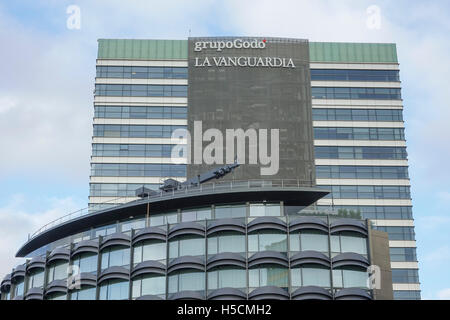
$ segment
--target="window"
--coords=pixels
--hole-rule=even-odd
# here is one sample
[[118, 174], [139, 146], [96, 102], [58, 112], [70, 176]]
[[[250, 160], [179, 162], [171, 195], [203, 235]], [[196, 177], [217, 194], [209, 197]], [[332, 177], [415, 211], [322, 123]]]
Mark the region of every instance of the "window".
[[99, 288], [99, 300], [123, 300], [128, 299], [129, 287], [129, 282], [120, 280], [110, 280], [102, 283]]
[[278, 203], [276, 204], [250, 204], [250, 216], [281, 216], [280, 208], [280, 204]]
[[414, 227], [395, 227], [377, 226], [376, 229], [384, 232], [388, 232], [389, 240], [406, 240], [411, 241], [415, 240], [415, 236]]
[[178, 213], [176, 212], [168, 212], [170, 213], [158, 214], [150, 215], [150, 226], [159, 226], [169, 224], [174, 224], [178, 222]]
[[127, 232], [133, 230], [131, 229], [137, 230], [145, 228], [145, 218], [141, 218], [139, 219], [133, 218], [133, 219], [129, 221], [121, 222], [121, 231], [123, 232]]
[[311, 69], [311, 81], [355, 81], [386, 82], [399, 82], [399, 70], [371, 70], [343, 69]]
[[209, 255], [227, 252], [240, 253], [246, 252], [245, 245], [245, 235], [235, 232], [227, 231], [225, 232], [218, 232], [213, 234], [212, 236], [208, 237], [208, 253]]
[[166, 260], [166, 243], [156, 240], [147, 240], [138, 243], [134, 248], [134, 257], [133, 255], [134, 262], [134, 266], [141, 262], [146, 261], [152, 260], [156, 261], [161, 260]]
[[92, 150], [93, 156], [102, 157], [108, 156], [113, 157], [158, 157], [156, 158], [165, 157], [171, 157], [173, 145], [153, 144], [101, 144], [97, 143], [93, 145]]
[[178, 125], [114, 125], [98, 124], [94, 124], [94, 137], [110, 137], [151, 138], [170, 138], [175, 130], [182, 129], [186, 129], [186, 126]]
[[[350, 214], [355, 213], [360, 215], [362, 219], [376, 219], [399, 220], [412, 220], [412, 207], [404, 206], [335, 206], [335, 209], [344, 213]], [[323, 209], [325, 210], [330, 208], [327, 206], [317, 206], [317, 210]]]
[[82, 288], [78, 290], [74, 290], [69, 293], [69, 299], [72, 300], [95, 300], [96, 298], [96, 288], [94, 287], [82, 287]]
[[368, 289], [368, 275], [367, 271], [361, 268], [355, 267], [347, 267], [345, 268], [341, 268], [333, 271], [333, 286], [337, 288], [355, 288], [353, 287]]
[[408, 179], [408, 167], [377, 166], [316, 166], [316, 178], [337, 179]]
[[[79, 272], [82, 273], [96, 273], [97, 271], [97, 266], [98, 258], [97, 254], [89, 253], [82, 253], [75, 256], [72, 261], [72, 266], [75, 266], [79, 268]], [[75, 269], [73, 269], [73, 273], [74, 272], [78, 271]]]
[[187, 236], [182, 236], [174, 238], [169, 241], [169, 258], [175, 258], [183, 256], [201, 256], [205, 255], [205, 238], [192, 235]]
[[182, 291], [201, 291], [205, 289], [205, 273], [197, 270], [185, 270], [180, 272], [176, 272], [169, 275], [168, 280], [168, 284], [169, 288], [168, 289], [169, 293], [174, 293]]
[[421, 298], [421, 296], [420, 291], [394, 291], [394, 299], [397, 300], [420, 300]]
[[24, 279], [25, 278], [21, 277], [14, 283], [14, 297], [21, 296], [24, 294]]
[[166, 286], [166, 277], [162, 275], [152, 274], [150, 275], [141, 276], [132, 281], [132, 298], [134, 299], [146, 295], [157, 295], [165, 298]]
[[48, 295], [46, 295], [45, 300], [65, 300], [67, 299], [67, 295], [64, 293], [52, 293]]
[[28, 274], [27, 279], [28, 277], [28, 282], [27, 289], [43, 287], [44, 283], [44, 275], [45, 273], [43, 269], [34, 269], [33, 271]]
[[246, 206], [247, 205], [244, 204], [240, 205], [219, 206], [215, 206], [215, 219], [237, 218], [242, 217], [246, 217]]
[[287, 268], [275, 265], [263, 265], [258, 268], [248, 270], [249, 276], [249, 287], [250, 287], [275, 286], [283, 288], [288, 288], [288, 274], [289, 272]]
[[170, 164], [128, 164], [126, 163], [120, 164], [93, 163], [91, 166], [91, 176], [114, 176], [149, 177], [158, 177], [162, 176], [169, 177], [185, 177], [186, 173], [186, 165]]
[[138, 66], [97, 66], [97, 70], [96, 77], [101, 78], [114, 78], [137, 79], [187, 79], [187, 67], [160, 67]]
[[368, 186], [336, 185], [332, 186], [320, 185], [320, 188], [333, 191], [328, 195], [323, 198], [329, 198], [334, 197], [334, 199], [410, 199], [410, 186]]
[[95, 96], [125, 96], [132, 97], [130, 96], [145, 97], [187, 97], [187, 85], [155, 85], [133, 84], [132, 85], [126, 84], [95, 84]]
[[99, 118], [113, 118], [126, 119], [130, 118], [151, 119], [187, 119], [187, 107], [154, 106], [105, 106], [95, 105], [94, 108], [94, 117]]
[[184, 222], [196, 221], [208, 219], [211, 219], [211, 208], [209, 207], [207, 208], [202, 208], [194, 209], [182, 210], [181, 215], [181, 221]]
[[110, 267], [115, 266], [122, 266], [128, 268], [130, 263], [130, 249], [127, 247], [108, 247], [103, 250], [101, 254], [101, 269], [102, 271]]
[[113, 234], [117, 232], [117, 228], [116, 224], [111, 224], [113, 225], [110, 225], [99, 227], [95, 229], [95, 238], [97, 238], [100, 236], [105, 236]]
[[416, 262], [417, 260], [416, 248], [390, 248], [390, 255], [391, 261], [399, 262], [403, 261], [412, 262]]
[[68, 263], [65, 261], [56, 261], [51, 264], [51, 265], [47, 267], [47, 284], [55, 280], [59, 280], [66, 279], [67, 277], [68, 267]]
[[207, 275], [208, 279], [208, 290], [213, 290], [223, 288], [246, 288], [247, 284], [246, 283], [246, 269], [241, 269], [229, 267], [221, 267], [208, 271]]
[[392, 282], [395, 283], [419, 283], [419, 277], [418, 270], [416, 269], [392, 269]]
[[363, 236], [357, 233], [353, 232], [342, 232], [331, 236], [331, 251], [336, 254], [339, 253], [343, 253], [350, 252], [360, 254], [366, 257], [367, 253], [367, 239]]
[[398, 160], [407, 159], [407, 155], [406, 148], [402, 147], [343, 147], [321, 146], [315, 146], [315, 154], [316, 158], [321, 159], [375, 159]]
[[334, 127], [314, 127], [314, 138], [320, 140], [320, 139], [331, 140], [399, 140], [401, 141], [405, 140], [404, 132], [404, 128], [356, 128]]
[[343, 87], [312, 87], [311, 90], [313, 99], [353, 99], [388, 100], [401, 100], [401, 90], [397, 88], [357, 88], [353, 87], [349, 88]]
[[302, 267], [297, 268], [293, 268], [291, 271], [292, 287], [312, 286], [317, 286], [326, 288], [330, 288], [331, 275], [330, 270], [319, 265], [302, 265]]
[[321, 252], [328, 255], [328, 235], [320, 231], [314, 230], [304, 230], [299, 233], [295, 232], [290, 234], [290, 251], [305, 251], [309, 250]]
[[254, 233], [248, 235], [248, 251], [251, 252], [268, 251], [272, 251], [287, 252], [287, 237], [285, 233], [275, 230], [261, 230]]
[[400, 109], [385, 109], [387, 110], [379, 109], [343, 109], [314, 108], [312, 111], [313, 120], [316, 121], [370, 121], [401, 122], [403, 121], [402, 110]]

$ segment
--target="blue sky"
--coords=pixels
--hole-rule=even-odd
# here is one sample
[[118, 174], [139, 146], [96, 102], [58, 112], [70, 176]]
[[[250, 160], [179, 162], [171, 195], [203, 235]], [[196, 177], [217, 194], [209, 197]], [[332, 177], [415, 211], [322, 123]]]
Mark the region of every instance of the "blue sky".
[[[450, 182], [450, 173], [446, 160], [450, 158], [450, 106], [449, 77], [450, 69], [450, 3], [446, 1], [366, 1], [362, 0], [324, 1], [251, 1], [215, 1], [211, 0], [185, 1], [105, 1], [20, 0], [0, 2], [0, 137], [0, 277], [21, 261], [12, 258], [16, 250], [26, 239], [27, 235], [45, 223], [66, 213], [86, 206], [88, 193], [89, 161], [93, 110], [92, 106], [97, 38], [146, 38], [181, 39], [189, 36], [189, 29], [193, 36], [235, 35], [307, 38], [314, 41], [383, 42], [397, 43], [401, 71], [413, 201], [423, 299], [450, 299]], [[67, 29], [66, 23], [69, 16], [66, 12], [69, 5], [76, 5], [80, 8], [81, 29]], [[368, 18], [367, 9], [371, 4], [380, 7], [381, 24], [379, 29], [368, 28], [366, 23]]]

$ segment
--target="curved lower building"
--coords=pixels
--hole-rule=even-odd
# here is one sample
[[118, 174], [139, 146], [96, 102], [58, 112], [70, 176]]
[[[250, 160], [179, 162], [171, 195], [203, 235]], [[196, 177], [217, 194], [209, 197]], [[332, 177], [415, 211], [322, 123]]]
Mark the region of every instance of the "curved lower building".
[[[110, 208], [64, 218], [42, 229], [31, 237], [17, 252], [18, 257], [29, 257], [26, 263], [15, 268], [1, 282], [1, 299], [22, 300], [40, 299], [49, 300], [178, 299], [290, 299], [294, 300], [311, 299], [329, 300], [356, 299], [393, 299], [387, 234], [380, 231], [372, 230], [370, 221], [345, 218], [304, 210], [329, 192], [317, 188], [272, 181], [245, 182], [225, 181], [172, 192], [165, 192]], [[368, 267], [375, 265], [382, 269], [377, 275], [382, 287], [369, 288]]]

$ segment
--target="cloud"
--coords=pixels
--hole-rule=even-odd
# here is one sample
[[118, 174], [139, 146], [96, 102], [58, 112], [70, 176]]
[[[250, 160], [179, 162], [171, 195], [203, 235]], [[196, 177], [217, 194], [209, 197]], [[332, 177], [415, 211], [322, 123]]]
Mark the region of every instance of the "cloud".
[[31, 234], [47, 223], [52, 221], [68, 213], [80, 208], [80, 201], [74, 199], [70, 197], [64, 198], [49, 198], [44, 200], [48, 203], [48, 209], [41, 211], [29, 211], [27, 212], [22, 209], [30, 199], [22, 194], [15, 194], [6, 205], [0, 208], [0, 233], [1, 237], [0, 244], [0, 278], [7, 273], [11, 272], [11, 269], [25, 260], [21, 258], [13, 258], [18, 249], [26, 242], [29, 233]]
[[448, 288], [446, 289], [440, 290], [437, 294], [438, 299], [441, 300], [450, 300], [450, 288]]

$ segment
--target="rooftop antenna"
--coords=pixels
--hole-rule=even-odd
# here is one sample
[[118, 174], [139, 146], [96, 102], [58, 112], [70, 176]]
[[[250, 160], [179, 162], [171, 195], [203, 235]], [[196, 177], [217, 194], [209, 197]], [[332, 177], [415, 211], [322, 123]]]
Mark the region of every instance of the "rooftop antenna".
[[189, 29], [189, 37], [191, 37], [191, 29]]

